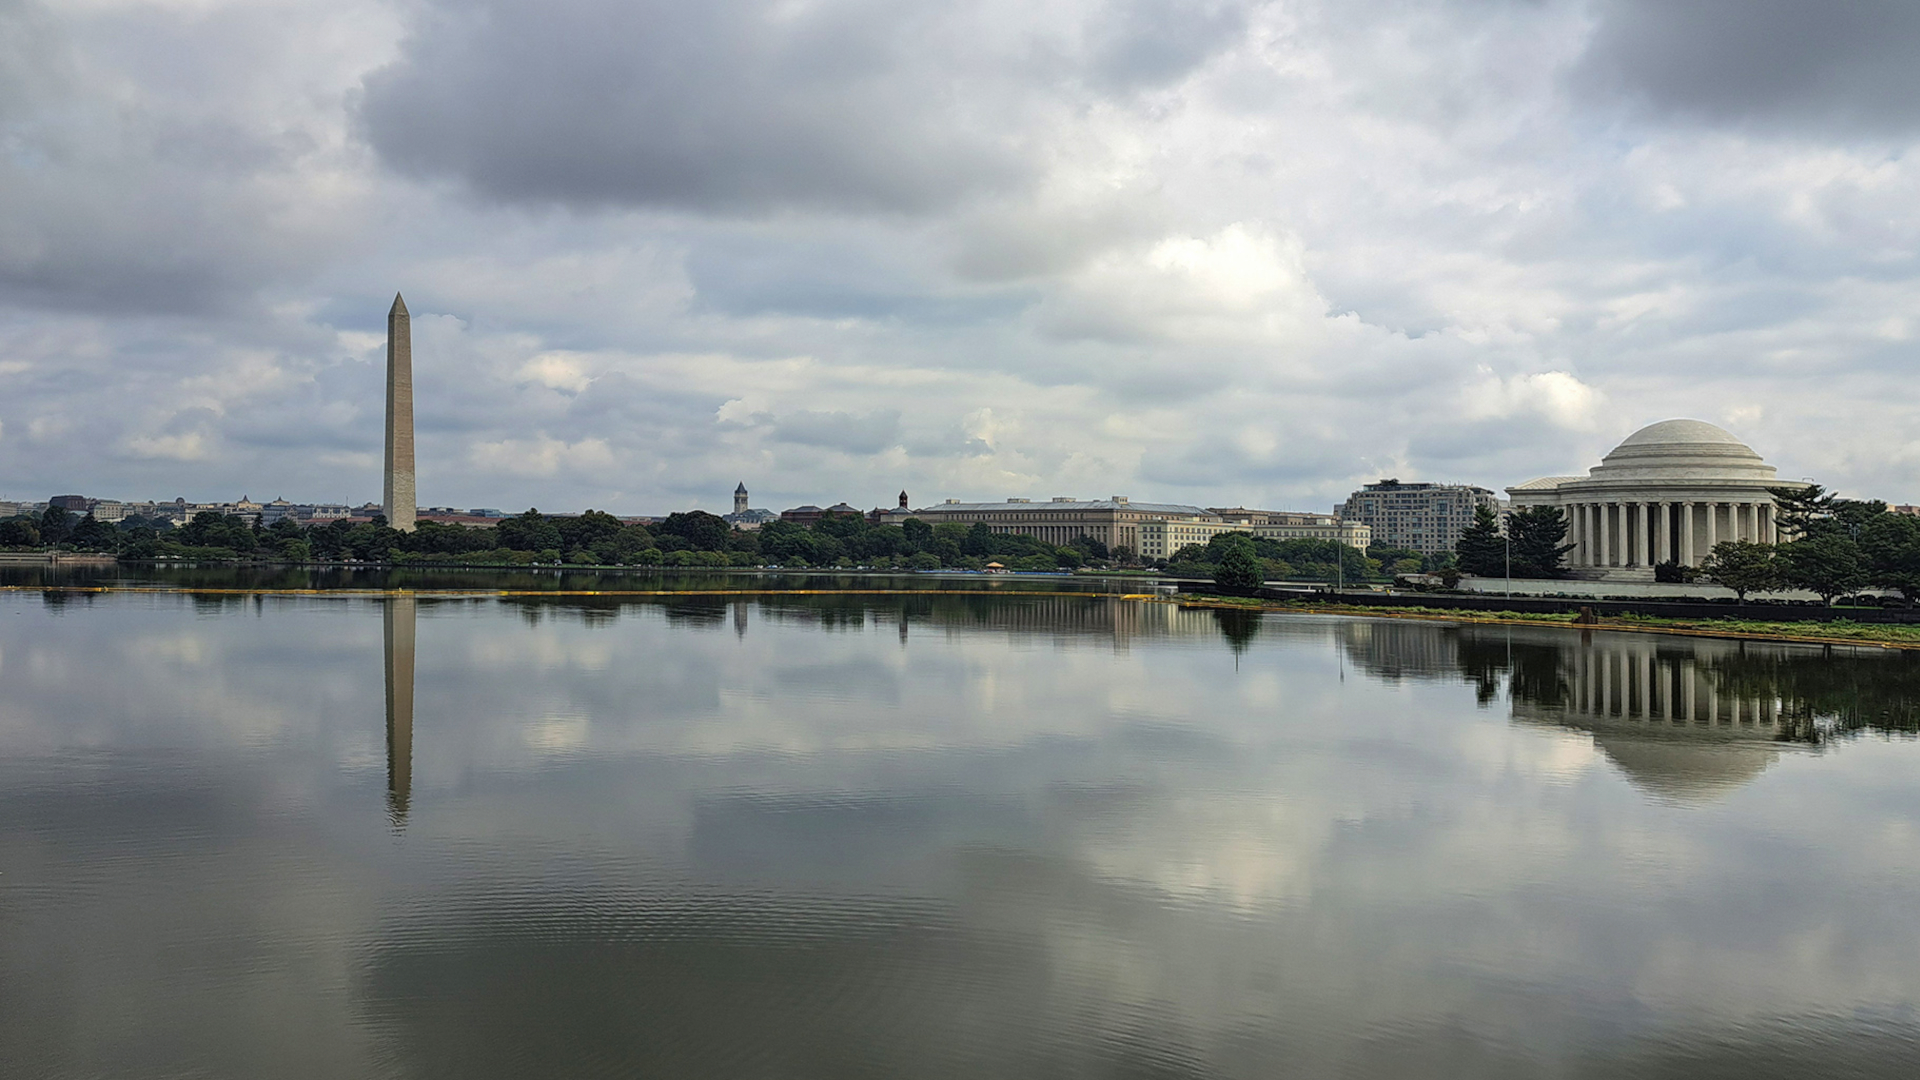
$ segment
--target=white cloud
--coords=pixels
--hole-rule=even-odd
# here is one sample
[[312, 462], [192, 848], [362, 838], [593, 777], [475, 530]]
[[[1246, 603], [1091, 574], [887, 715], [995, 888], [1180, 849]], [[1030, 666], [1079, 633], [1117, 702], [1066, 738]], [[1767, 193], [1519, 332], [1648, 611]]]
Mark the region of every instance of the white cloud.
[[592, 380], [583, 358], [559, 353], [545, 353], [530, 360], [520, 368], [520, 376], [531, 382], [536, 382], [549, 388], [576, 394], [586, 389]]
[[195, 462], [207, 460], [211, 455], [211, 448], [204, 432], [195, 431], [177, 435], [147, 436], [131, 438], [127, 442], [127, 450], [137, 457], [162, 459], [181, 462]]
[[1484, 380], [1466, 390], [1461, 403], [1463, 416], [1469, 419], [1508, 418], [1528, 414], [1539, 416], [1558, 426], [1583, 431], [1595, 430], [1599, 425], [1605, 400], [1602, 394], [1566, 371], [1547, 371], [1500, 378], [1487, 371]]
[[474, 466], [480, 469], [520, 477], [555, 477], [563, 471], [596, 475], [604, 471], [614, 463], [614, 454], [605, 439], [585, 439], [571, 443], [545, 436], [528, 440], [504, 440], [480, 443], [473, 447], [470, 458]]

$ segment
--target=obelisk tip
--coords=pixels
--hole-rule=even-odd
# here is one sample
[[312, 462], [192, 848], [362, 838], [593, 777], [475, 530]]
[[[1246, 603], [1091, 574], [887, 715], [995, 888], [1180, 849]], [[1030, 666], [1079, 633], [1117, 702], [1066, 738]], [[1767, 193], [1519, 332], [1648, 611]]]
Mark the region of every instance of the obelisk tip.
[[408, 315], [408, 310], [400, 293], [396, 292], [396, 296], [390, 311], [390, 315]]

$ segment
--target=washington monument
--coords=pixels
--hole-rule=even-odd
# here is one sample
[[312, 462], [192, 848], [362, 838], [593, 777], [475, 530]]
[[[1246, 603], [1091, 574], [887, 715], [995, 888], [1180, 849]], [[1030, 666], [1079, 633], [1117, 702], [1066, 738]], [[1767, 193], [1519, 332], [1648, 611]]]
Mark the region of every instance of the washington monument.
[[413, 396], [411, 361], [410, 316], [402, 298], [397, 292], [388, 316], [385, 454], [383, 509], [389, 526], [402, 531], [414, 531], [416, 523]]

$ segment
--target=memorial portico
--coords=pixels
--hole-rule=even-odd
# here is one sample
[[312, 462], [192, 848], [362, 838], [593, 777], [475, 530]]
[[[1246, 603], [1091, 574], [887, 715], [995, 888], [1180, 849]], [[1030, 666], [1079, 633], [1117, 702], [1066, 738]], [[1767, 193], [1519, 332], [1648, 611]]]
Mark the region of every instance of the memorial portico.
[[1648, 579], [1655, 564], [1671, 561], [1698, 568], [1719, 542], [1737, 540], [1776, 544], [1780, 539], [1770, 487], [1802, 487], [1798, 482], [1782, 482], [1758, 454], [1718, 426], [1695, 420], [1675, 419], [1653, 424], [1629, 436], [1584, 477], [1545, 477], [1506, 489], [1516, 510], [1545, 505], [1559, 508], [1568, 520], [1569, 565], [1597, 576]]

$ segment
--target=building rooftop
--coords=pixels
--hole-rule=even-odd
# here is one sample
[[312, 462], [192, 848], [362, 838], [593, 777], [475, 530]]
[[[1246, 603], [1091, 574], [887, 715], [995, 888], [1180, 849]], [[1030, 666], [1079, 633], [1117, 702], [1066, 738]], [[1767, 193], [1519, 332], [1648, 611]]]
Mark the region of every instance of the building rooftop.
[[1510, 486], [1507, 491], [1538, 490], [1551, 490], [1564, 484], [1584, 479], [1584, 477], [1572, 476], [1548, 476], [1534, 479], [1521, 484]]
[[1009, 500], [998, 502], [972, 503], [950, 501], [923, 508], [924, 511], [950, 512], [1005, 512], [1010, 510], [1061, 513], [1123, 510], [1184, 516], [1213, 516], [1211, 512], [1201, 507], [1181, 504], [1163, 504], [1138, 502], [1125, 499], [1087, 500], [1063, 500], [1057, 498], [1049, 501]]

